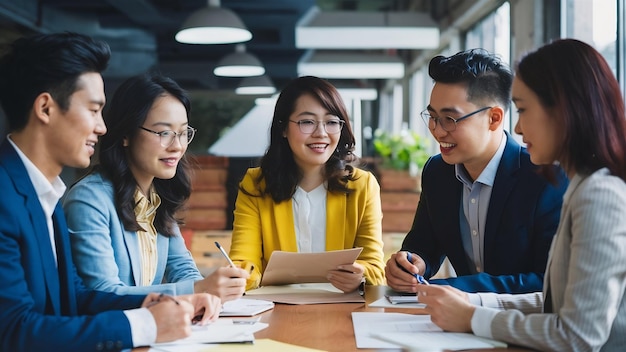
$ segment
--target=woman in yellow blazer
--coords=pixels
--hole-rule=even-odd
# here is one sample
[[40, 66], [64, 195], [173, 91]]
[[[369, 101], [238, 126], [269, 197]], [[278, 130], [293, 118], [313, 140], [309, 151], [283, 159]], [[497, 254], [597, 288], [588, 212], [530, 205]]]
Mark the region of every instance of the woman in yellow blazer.
[[274, 250], [297, 252], [317, 252], [362, 247], [362, 251], [356, 262], [343, 265], [329, 272], [327, 277], [334, 286], [345, 292], [353, 292], [362, 283], [384, 284], [383, 242], [382, 244], [380, 187], [372, 174], [352, 166], [358, 159], [352, 154], [355, 142], [344, 103], [336, 89], [326, 81], [316, 77], [306, 76], [295, 79], [286, 86], [277, 100], [270, 132], [270, 146], [261, 160], [260, 167], [249, 169], [240, 184], [234, 212], [234, 223], [230, 256], [234, 262], [251, 271], [246, 289], [258, 288], [265, 267]]

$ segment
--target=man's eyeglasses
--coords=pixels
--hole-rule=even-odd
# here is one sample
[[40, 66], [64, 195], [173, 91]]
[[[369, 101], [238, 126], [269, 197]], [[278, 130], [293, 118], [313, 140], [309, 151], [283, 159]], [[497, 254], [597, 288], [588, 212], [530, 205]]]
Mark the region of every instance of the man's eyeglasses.
[[148, 129], [140, 125], [139, 128], [159, 136], [161, 146], [166, 147], [166, 148], [172, 145], [177, 136], [181, 145], [188, 145], [193, 139], [197, 130], [189, 125], [184, 132], [177, 132], [170, 130], [161, 131], [159, 132]]
[[304, 134], [311, 134], [318, 128], [318, 124], [322, 124], [327, 134], [335, 134], [340, 133], [342, 129], [345, 122], [341, 120], [318, 121], [310, 119], [305, 119], [297, 121], [289, 120], [289, 121], [298, 125], [300, 130]]
[[493, 108], [488, 106], [489, 107], [484, 107], [472, 112], [465, 115], [456, 119], [449, 116], [437, 117], [432, 116], [428, 110], [421, 111], [421, 116], [424, 122], [430, 130], [435, 130], [437, 123], [438, 123], [444, 131], [451, 132], [456, 129], [457, 123], [474, 115], [481, 112]]

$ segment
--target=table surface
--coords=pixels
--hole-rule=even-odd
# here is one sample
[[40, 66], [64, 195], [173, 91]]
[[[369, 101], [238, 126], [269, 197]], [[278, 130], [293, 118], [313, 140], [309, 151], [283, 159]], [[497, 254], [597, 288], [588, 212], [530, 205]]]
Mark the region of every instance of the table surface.
[[[254, 334], [256, 339], [267, 338], [286, 343], [327, 351], [359, 351], [366, 352], [379, 351], [402, 351], [402, 349], [357, 349], [351, 315], [352, 312], [394, 312], [415, 314], [421, 311], [419, 309], [385, 308], [368, 308], [367, 305], [382, 297], [386, 290], [387, 286], [366, 286], [366, 304], [360, 303], [327, 304], [305, 305], [296, 305], [276, 304], [274, 309], [261, 315], [261, 321], [269, 324], [269, 327]], [[519, 352], [530, 350], [519, 348], [472, 350], [470, 351], [496, 351]]]
[[[261, 321], [270, 325], [266, 328], [254, 334], [256, 339], [269, 339], [300, 346], [332, 352], [336, 351], [340, 352], [359, 351], [363, 352], [384, 351], [402, 351], [402, 349], [357, 349], [351, 315], [352, 312], [393, 312], [419, 314], [420, 309], [384, 308], [368, 308], [367, 305], [382, 297], [387, 287], [383, 286], [366, 286], [366, 304], [358, 303], [299, 305], [276, 304], [274, 309], [261, 314]], [[465, 350], [474, 352], [485, 351], [527, 352], [531, 350], [516, 347], [508, 348]], [[134, 349], [133, 352], [147, 351], [147, 349]]]

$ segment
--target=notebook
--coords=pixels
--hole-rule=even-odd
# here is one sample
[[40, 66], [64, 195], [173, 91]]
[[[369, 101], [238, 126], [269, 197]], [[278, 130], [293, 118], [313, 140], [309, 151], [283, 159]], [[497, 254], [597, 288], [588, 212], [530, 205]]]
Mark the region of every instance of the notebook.
[[229, 301], [223, 304], [219, 317], [243, 316], [253, 316], [269, 310], [274, 308], [274, 303], [270, 301], [258, 299], [240, 298], [240, 299]]

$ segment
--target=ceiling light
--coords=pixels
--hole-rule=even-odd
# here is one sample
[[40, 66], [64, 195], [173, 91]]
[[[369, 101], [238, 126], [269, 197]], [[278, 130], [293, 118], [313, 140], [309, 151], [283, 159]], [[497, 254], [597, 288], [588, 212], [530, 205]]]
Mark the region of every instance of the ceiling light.
[[235, 52], [227, 55], [219, 61], [213, 72], [216, 76], [229, 77], [242, 77], [259, 76], [265, 74], [265, 69], [260, 61], [254, 55], [245, 52], [245, 46], [241, 44], [237, 44]]
[[180, 31], [176, 34], [175, 38], [178, 42], [190, 44], [222, 44], [246, 42], [252, 38], [252, 34], [238, 16], [232, 11], [225, 8], [221, 8], [219, 0], [208, 0], [208, 7], [200, 9], [191, 14], [184, 22]]
[[440, 33], [438, 26], [427, 13], [409, 12], [369, 12], [339, 11], [321, 12], [318, 7], [313, 7], [299, 22], [296, 27], [295, 38], [297, 48], [308, 49], [433, 49], [439, 45]]
[[276, 92], [276, 89], [273, 84], [269, 77], [265, 75], [249, 77], [244, 78], [236, 89], [235, 92], [240, 95], [257, 95], [272, 94]]
[[302, 76], [307, 75], [317, 76], [328, 79], [398, 79], [404, 77], [405, 68], [403, 63], [398, 57], [382, 54], [374, 54], [347, 52], [346, 53], [330, 52], [325, 52], [321, 53], [316, 52], [305, 54], [298, 64], [298, 75]]

